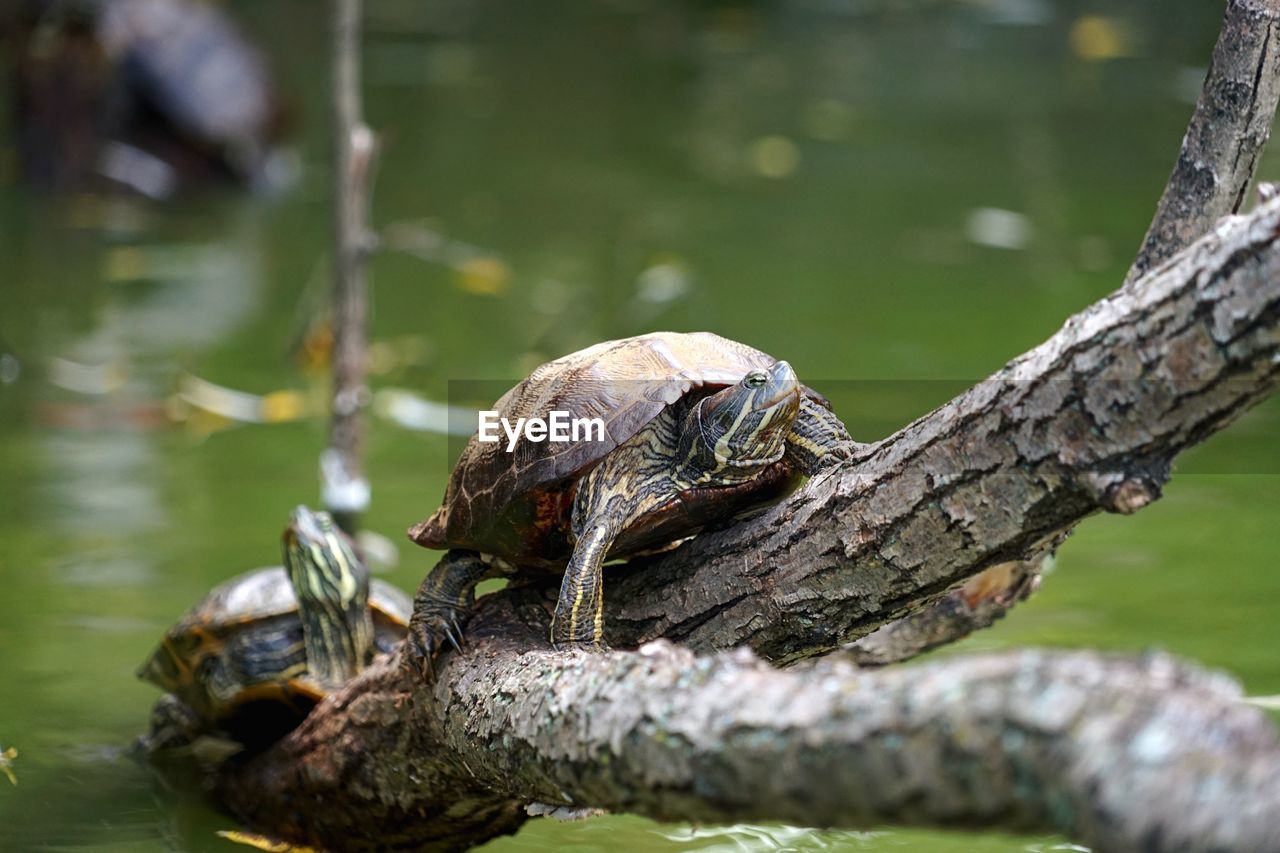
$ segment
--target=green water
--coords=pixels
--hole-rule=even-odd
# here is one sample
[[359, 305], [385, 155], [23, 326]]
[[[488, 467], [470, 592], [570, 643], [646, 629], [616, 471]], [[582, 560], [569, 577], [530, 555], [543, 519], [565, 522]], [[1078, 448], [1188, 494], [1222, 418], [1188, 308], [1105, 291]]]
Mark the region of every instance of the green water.
[[[518, 378], [531, 364], [593, 342], [657, 329], [711, 329], [791, 360], [799, 373], [829, 395], [858, 438], [880, 438], [1037, 342], [1120, 281], [1171, 164], [1217, 26], [1218, 4], [1196, 2], [778, 2], [749, 5], [609, 2], [419, 4], [371, 1], [366, 66], [368, 120], [385, 134], [373, 219], [400, 248], [430, 231], [451, 240], [453, 265], [389, 250], [374, 260], [376, 340], [397, 343], [401, 358], [373, 382], [444, 400], [451, 379]], [[216, 581], [276, 559], [278, 534], [292, 505], [317, 500], [316, 459], [326, 432], [321, 417], [214, 430], [208, 418], [169, 423], [166, 407], [182, 371], [253, 394], [312, 387], [289, 355], [306, 294], [324, 272], [327, 233], [323, 71], [327, 34], [312, 2], [237, 4], [301, 103], [304, 175], [295, 193], [273, 202], [217, 195], [164, 206], [35, 196], [0, 186], [0, 348], [17, 354], [24, 372], [0, 394], [0, 746], [16, 746], [17, 787], [0, 778], [0, 850], [234, 850], [213, 835], [232, 823], [198, 803], [168, 794], [124, 750], [144, 726], [155, 692], [132, 675], [163, 629]], [[1280, 577], [1274, 571], [1280, 492], [1280, 401], [1269, 402], [1182, 460], [1164, 499], [1131, 519], [1094, 518], [1070, 539], [1038, 596], [963, 649], [1042, 644], [1133, 649], [1160, 646], [1234, 673], [1252, 694], [1280, 693]], [[623, 816], [565, 825], [538, 821], [490, 849], [698, 849], [1047, 850], [1061, 840], [903, 832], [823, 833], [772, 827], [669, 827]], [[436, 506], [447, 471], [447, 440], [374, 418], [367, 456], [375, 493], [367, 524], [399, 544], [400, 562], [387, 578], [411, 590], [432, 560], [399, 533]], [[1110, 14], [1100, 37], [1079, 16]], [[1280, 179], [1280, 158], [1265, 159], [1262, 176]], [[1024, 219], [985, 218], [980, 208], [1014, 211]], [[106, 393], [68, 391], [80, 379]]]

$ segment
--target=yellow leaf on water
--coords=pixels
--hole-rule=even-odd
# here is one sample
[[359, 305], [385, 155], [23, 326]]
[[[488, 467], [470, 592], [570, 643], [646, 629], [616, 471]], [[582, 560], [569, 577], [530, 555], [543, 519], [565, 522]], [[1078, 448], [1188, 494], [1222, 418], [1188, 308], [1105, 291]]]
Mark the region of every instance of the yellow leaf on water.
[[235, 420], [227, 417], [201, 408], [189, 407], [183, 421], [188, 432], [200, 439], [206, 438], [211, 435], [232, 428], [239, 423]]
[[1128, 28], [1124, 21], [1118, 18], [1096, 15], [1083, 15], [1073, 23], [1068, 38], [1070, 49], [1077, 57], [1090, 62], [1101, 62], [1131, 55], [1133, 51], [1133, 47]]
[[506, 290], [510, 277], [510, 270], [506, 263], [497, 258], [486, 256], [477, 256], [462, 262], [455, 269], [457, 276], [457, 285], [466, 292], [481, 295], [496, 295]]
[[302, 394], [293, 390], [281, 390], [265, 394], [261, 400], [261, 415], [264, 422], [269, 423], [281, 423], [295, 420], [305, 414], [306, 408], [306, 401]]
[[217, 831], [218, 836], [235, 843], [274, 853], [320, 853], [314, 848], [296, 845], [260, 834], [233, 830]]
[[328, 369], [330, 363], [334, 340], [332, 325], [327, 317], [322, 320], [311, 324], [302, 338], [294, 354], [297, 361], [304, 370], [311, 373], [319, 373]]

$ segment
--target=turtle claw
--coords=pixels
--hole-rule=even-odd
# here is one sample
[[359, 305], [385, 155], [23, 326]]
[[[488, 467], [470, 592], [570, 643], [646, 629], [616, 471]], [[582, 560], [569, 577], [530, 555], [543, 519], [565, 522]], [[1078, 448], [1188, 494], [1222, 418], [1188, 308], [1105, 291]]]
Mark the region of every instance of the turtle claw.
[[414, 669], [422, 680], [432, 684], [436, 679], [435, 660], [444, 649], [447, 642], [457, 653], [463, 651], [462, 630], [457, 620], [445, 615], [429, 613], [416, 614], [410, 624], [404, 663]]
[[410, 630], [406, 639], [404, 650], [402, 653], [401, 664], [405, 670], [429, 683], [434, 681], [434, 670], [432, 662], [434, 654], [429, 642], [425, 642], [416, 630]]

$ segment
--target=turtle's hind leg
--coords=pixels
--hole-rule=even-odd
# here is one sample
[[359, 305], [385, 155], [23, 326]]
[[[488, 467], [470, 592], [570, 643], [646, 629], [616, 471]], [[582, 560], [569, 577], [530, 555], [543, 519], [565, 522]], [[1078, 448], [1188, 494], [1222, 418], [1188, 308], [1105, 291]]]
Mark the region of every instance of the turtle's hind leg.
[[813, 475], [849, 457], [857, 444], [849, 434], [844, 424], [832, 411], [808, 396], [802, 398], [800, 411], [793, 424], [786, 441], [786, 458], [807, 475]]
[[489, 575], [492, 567], [481, 559], [477, 552], [451, 549], [425, 577], [415, 597], [413, 613], [409, 624], [404, 662], [413, 667], [427, 680], [434, 678], [433, 662], [446, 642], [460, 651], [462, 629], [474, 601], [475, 586]]

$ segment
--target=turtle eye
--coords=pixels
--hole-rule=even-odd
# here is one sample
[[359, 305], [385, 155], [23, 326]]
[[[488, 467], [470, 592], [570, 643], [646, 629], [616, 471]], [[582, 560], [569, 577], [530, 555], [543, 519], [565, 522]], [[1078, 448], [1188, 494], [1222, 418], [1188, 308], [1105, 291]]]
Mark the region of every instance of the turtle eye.
[[761, 388], [767, 383], [767, 374], [763, 371], [757, 370], [748, 373], [745, 379], [746, 386], [750, 388]]

